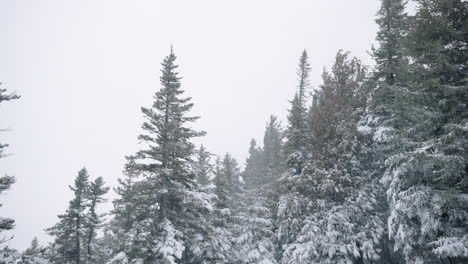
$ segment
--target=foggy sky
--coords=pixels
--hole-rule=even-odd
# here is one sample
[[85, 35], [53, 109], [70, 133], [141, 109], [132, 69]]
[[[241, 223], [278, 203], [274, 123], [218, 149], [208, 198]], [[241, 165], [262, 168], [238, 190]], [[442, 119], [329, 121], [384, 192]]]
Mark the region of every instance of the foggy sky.
[[270, 114], [277, 115], [284, 123], [288, 107], [297, 85], [296, 68], [299, 57], [304, 47], [308, 50], [311, 60], [313, 85], [318, 87], [323, 66], [330, 66], [338, 49], [348, 50], [369, 65], [371, 60], [368, 54], [377, 29], [374, 20], [379, 4], [379, 0], [335, 0], [269, 1], [247, 0], [223, 1], [138, 1], [94, 0], [84, 1], [44, 0], [40, 1], [0, 0], [0, 80], [9, 91], [17, 91], [23, 98], [0, 106], [0, 127], [11, 130], [0, 134], [0, 142], [9, 143], [11, 156], [0, 160], [0, 173], [14, 175], [18, 182], [1, 199], [0, 215], [16, 219], [15, 238], [8, 244], [19, 249], [25, 249], [34, 235], [43, 243], [51, 240], [42, 230], [57, 223], [57, 214], [64, 213], [72, 194], [67, 186], [73, 183], [79, 169], [86, 165], [92, 177], [102, 176], [114, 188], [123, 168], [125, 155], [133, 154], [139, 147], [137, 138], [142, 121], [141, 106], [150, 106], [153, 95], [159, 87], [160, 63], [173, 44], [178, 60], [183, 87], [193, 99], [195, 113], [201, 116], [195, 127], [207, 131], [207, 136], [197, 141], [206, 145], [211, 152], [218, 154], [229, 152], [243, 164], [248, 153], [249, 141], [253, 137], [261, 142], [265, 125]]

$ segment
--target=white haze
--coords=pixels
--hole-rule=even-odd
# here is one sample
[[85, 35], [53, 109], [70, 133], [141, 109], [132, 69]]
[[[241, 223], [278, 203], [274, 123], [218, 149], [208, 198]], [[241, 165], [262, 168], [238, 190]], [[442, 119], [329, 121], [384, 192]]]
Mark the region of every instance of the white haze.
[[202, 116], [196, 126], [207, 131], [207, 136], [197, 142], [205, 144], [210, 151], [220, 155], [229, 150], [243, 165], [251, 137], [261, 140], [265, 124], [270, 114], [277, 115], [285, 123], [289, 99], [293, 96], [296, 85], [296, 65], [301, 52], [305, 47], [309, 52], [312, 68], [312, 84], [318, 86], [323, 66], [330, 65], [339, 49], [348, 50], [368, 64], [372, 62], [367, 52], [374, 41], [376, 29], [374, 18], [380, 1], [374, 0], [253, 1], [249, 0], [223, 1], [95, 1], [45, 1], [0, 0], [0, 81], [11, 91], [16, 91], [23, 97], [19, 100], [3, 104], [0, 110], [0, 126], [11, 130], [0, 134], [0, 142], [9, 142], [11, 156], [0, 161], [0, 172], [16, 176], [17, 182], [7, 194], [1, 197], [3, 205], [0, 214], [17, 220], [10, 246], [25, 249], [34, 235], [44, 243], [50, 240], [43, 230], [57, 222], [57, 215], [64, 212], [72, 195], [67, 186], [72, 183], [79, 169], [85, 165], [92, 176], [103, 176], [108, 184], [115, 187], [124, 163], [124, 156], [135, 152], [138, 148], [137, 138], [142, 120], [139, 107], [151, 105], [153, 93], [159, 88], [159, 75], [160, 63], [172, 44], [178, 57], [183, 86], [194, 99], [196, 113]]

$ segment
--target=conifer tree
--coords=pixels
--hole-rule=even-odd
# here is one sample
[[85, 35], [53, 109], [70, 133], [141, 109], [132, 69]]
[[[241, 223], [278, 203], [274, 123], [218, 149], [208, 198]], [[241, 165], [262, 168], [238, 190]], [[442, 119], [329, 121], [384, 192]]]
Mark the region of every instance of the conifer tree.
[[[6, 191], [11, 188], [11, 187], [15, 182], [15, 178], [11, 176], [7, 175], [5, 175], [0, 177], [0, 194]], [[1, 232], [13, 229], [15, 221], [14, 220], [10, 218], [0, 217], [0, 232]], [[9, 238], [5, 238], [4, 237], [0, 238], [0, 244], [9, 240]]]
[[390, 206], [390, 216], [388, 220], [390, 237], [395, 240], [395, 247], [403, 253], [407, 263], [465, 263], [468, 259], [468, 220], [466, 196], [467, 192], [466, 170], [468, 166], [467, 151], [467, 113], [466, 102], [468, 98], [467, 85], [467, 35], [466, 26], [468, 19], [468, 3], [458, 0], [442, 1], [417, 1], [418, 7], [415, 15], [411, 20], [411, 25], [407, 47], [411, 60], [410, 66], [412, 99], [415, 103], [411, 114], [415, 119], [413, 123], [400, 127], [395, 136], [405, 145], [387, 159], [385, 180], [388, 185], [387, 193]]
[[[7, 90], [3, 88], [1, 88], [2, 83], [0, 81], [0, 104], [3, 102], [7, 102], [13, 100], [19, 99], [21, 97], [15, 93], [7, 93]], [[0, 158], [1, 158], [5, 157], [4, 151], [7, 146], [8, 148], [8, 145], [6, 144], [0, 143]]]
[[209, 185], [211, 180], [212, 166], [210, 163], [211, 155], [202, 144], [197, 152], [196, 160], [194, 165], [197, 176], [197, 181], [200, 185], [204, 186], [208, 186]]
[[282, 150], [282, 133], [280, 124], [275, 116], [270, 116], [270, 119], [266, 126], [263, 141], [263, 161], [265, 169], [265, 178], [263, 184], [269, 183], [278, 178], [283, 171], [284, 161]]
[[156, 262], [169, 263], [191, 263], [195, 262], [201, 251], [198, 244], [208, 232], [209, 227], [205, 216], [211, 209], [211, 194], [201, 191], [196, 181], [196, 173], [192, 170], [193, 158], [195, 152], [194, 145], [191, 141], [192, 137], [202, 136], [205, 132], [196, 132], [188, 125], [199, 118], [188, 115], [193, 106], [190, 97], [183, 97], [184, 92], [181, 86], [179, 74], [177, 70], [176, 57], [171, 47], [170, 55], [166, 56], [162, 64], [161, 75], [161, 89], [156, 92], [153, 105], [149, 108], [142, 108], [142, 112], [145, 118], [142, 128], [145, 132], [138, 137], [145, 144], [145, 148], [138, 151], [134, 157], [136, 169], [144, 176], [144, 189], [139, 194], [137, 200], [147, 207], [141, 221], [144, 225], [145, 236], [143, 240], [144, 247], [140, 248], [142, 261], [146, 263]]
[[285, 162], [284, 161], [283, 156], [281, 128], [280, 124], [275, 116], [271, 116], [269, 121], [267, 123], [263, 139], [263, 149], [259, 147], [253, 138], [250, 143], [249, 155], [246, 161], [246, 165], [242, 175], [245, 185], [246, 190], [250, 190], [258, 188], [273, 181], [274, 179], [278, 178], [284, 169]]
[[242, 177], [245, 183], [245, 189], [253, 189], [258, 187], [261, 183], [264, 176], [263, 150], [258, 146], [256, 140], [252, 139], [250, 142], [249, 155], [246, 161], [245, 169], [242, 173]]
[[286, 140], [284, 148], [285, 154], [288, 158], [288, 164], [295, 172], [295, 174], [300, 174], [302, 167], [302, 163], [304, 159], [305, 150], [306, 136], [306, 112], [305, 102], [306, 92], [309, 87], [310, 63], [309, 65], [307, 52], [304, 50], [300, 58], [297, 74], [299, 78], [298, 90], [295, 95], [293, 100], [291, 102], [291, 109], [289, 110], [288, 121], [288, 125], [285, 132], [285, 136]]
[[308, 51], [304, 50], [301, 55], [299, 62], [299, 66], [297, 70], [297, 74], [299, 78], [298, 93], [299, 97], [299, 101], [303, 103], [305, 100], [307, 89], [309, 88], [310, 84], [309, 78], [311, 69], [307, 52]]
[[330, 72], [324, 72], [322, 85], [316, 96], [314, 122], [308, 126], [316, 139], [311, 149], [316, 150], [308, 158], [301, 175], [290, 177], [283, 179], [286, 192], [280, 198], [277, 211], [279, 245], [283, 252], [280, 256], [282, 263], [370, 263], [379, 259], [380, 246], [379, 241], [383, 233], [383, 222], [374, 209], [380, 205], [376, 199], [378, 192], [378, 178], [371, 171], [372, 154], [366, 148], [366, 141], [360, 137], [356, 126], [362, 115], [366, 100], [366, 69], [358, 59], [350, 59], [348, 53], [338, 52], [335, 63]]
[[237, 161], [227, 152], [218, 166], [218, 168], [214, 182], [216, 187], [215, 191], [218, 198], [218, 206], [222, 208], [226, 208], [232, 211], [235, 206], [239, 196], [241, 188], [239, 179], [240, 175], [240, 170]]
[[[385, 170], [385, 163], [388, 158], [399, 152], [406, 143], [402, 138], [396, 136], [399, 130], [417, 121], [417, 117], [413, 115], [415, 102], [409, 83], [408, 53], [405, 45], [408, 32], [408, 17], [405, 11], [406, 1], [400, 0], [393, 1], [387, 0], [382, 0], [376, 21], [379, 27], [376, 38], [378, 46], [372, 48], [372, 54], [376, 64], [370, 81], [371, 95], [366, 109], [367, 113], [361, 120], [359, 129], [365, 135], [369, 136], [373, 142], [371, 149], [375, 163], [373, 167], [374, 173], [378, 175], [383, 175]], [[394, 250], [394, 244], [389, 239], [388, 230], [385, 226], [384, 235], [381, 240], [382, 248], [381, 258], [389, 263], [397, 263], [402, 261], [401, 257]], [[381, 201], [381, 207], [377, 210], [387, 218], [388, 205], [380, 194], [377, 199]]]
[[215, 177], [213, 181], [215, 187], [214, 191], [217, 196], [214, 212], [210, 222], [213, 227], [213, 231], [210, 237], [208, 250], [206, 259], [207, 263], [236, 263], [239, 257], [237, 248], [235, 246], [233, 237], [236, 224], [234, 217], [236, 215], [239, 208], [240, 184], [239, 178], [240, 172], [237, 162], [230, 154], [226, 153], [221, 161], [220, 157], [215, 162], [214, 173]]
[[20, 255], [17, 250], [7, 246], [0, 249], [0, 264], [16, 264], [18, 260], [20, 257]]
[[405, 12], [405, 7], [406, 1], [402, 0], [381, 0], [381, 6], [377, 14], [376, 24], [377, 23], [379, 27], [376, 38], [378, 44], [378, 48], [372, 47], [372, 54], [376, 64], [374, 74], [374, 78], [381, 82], [385, 83], [390, 86], [401, 83], [405, 78], [404, 73], [405, 55], [403, 42], [407, 32], [407, 16]]
[[104, 219], [103, 220], [104, 215], [98, 214], [97, 209], [98, 205], [105, 202], [106, 200], [103, 196], [109, 191], [109, 187], [104, 186], [104, 181], [102, 177], [97, 177], [94, 181], [90, 183], [89, 189], [87, 194], [87, 198], [89, 203], [88, 207], [86, 229], [87, 234], [86, 247], [86, 255], [87, 259], [86, 263], [90, 264], [94, 263], [98, 264], [96, 255], [100, 254], [94, 252], [99, 250], [96, 240], [97, 232], [101, 227], [103, 223]]
[[45, 258], [43, 253], [45, 249], [40, 246], [37, 237], [34, 237], [29, 248], [24, 251], [21, 255], [21, 257], [18, 261], [17, 263], [20, 264], [47, 264], [49, 263]]
[[84, 263], [86, 255], [86, 250], [84, 246], [86, 243], [87, 234], [86, 230], [87, 218], [87, 214], [86, 210], [88, 206], [87, 196], [89, 185], [89, 176], [87, 170], [84, 168], [78, 172], [74, 185], [69, 187], [74, 194], [74, 198], [70, 202], [65, 214], [58, 216], [59, 222], [52, 227], [46, 230], [48, 234], [54, 237], [53, 248], [55, 255], [51, 262], [59, 264], [80, 264]]
[[251, 190], [243, 190], [241, 198], [238, 203], [242, 205], [237, 211], [235, 216], [234, 233], [237, 255], [239, 263], [254, 264], [254, 263], [275, 264], [276, 250], [275, 252], [273, 225], [271, 211], [268, 206], [269, 205], [265, 195], [261, 190], [261, 186], [257, 189]]
[[[0, 194], [11, 188], [11, 187], [15, 182], [15, 178], [9, 175], [5, 175], [0, 177]], [[14, 93], [7, 93], [7, 89], [1, 88], [2, 83], [0, 81], [0, 103], [18, 99], [21, 97]], [[9, 218], [0, 217], [0, 232], [9, 230], [13, 229], [14, 225], [14, 220]], [[9, 145], [0, 142], [0, 158], [4, 158], [6, 155], [4, 151]], [[7, 238], [3, 238], [3, 236], [0, 240], [0, 244], [10, 239]]]
[[146, 199], [149, 190], [147, 188], [143, 178], [136, 168], [136, 162], [128, 156], [124, 171], [124, 178], [118, 179], [119, 185], [114, 190], [118, 196], [113, 202], [114, 207], [111, 213], [113, 217], [110, 222], [107, 228], [108, 239], [112, 250], [112, 258], [109, 263], [117, 264], [126, 263], [122, 260], [142, 261], [146, 253], [144, 248], [150, 248], [151, 244], [147, 240], [145, 235], [148, 231], [150, 227], [148, 221], [148, 209], [151, 205], [149, 199]]
[[416, 121], [412, 113], [416, 111], [413, 106], [415, 102], [413, 99], [412, 89], [409, 85], [409, 71], [407, 50], [404, 44], [407, 42], [406, 37], [408, 33], [408, 20], [405, 10], [405, 5], [406, 1], [400, 0], [393, 1], [389, 0], [382, 0], [381, 6], [376, 21], [379, 26], [379, 30], [377, 34], [378, 47], [373, 47], [372, 55], [376, 63], [375, 69], [372, 74], [372, 78], [374, 89], [371, 91], [372, 95], [367, 109], [368, 113], [363, 120], [363, 124], [369, 127], [379, 150], [384, 155], [383, 160], [387, 156], [391, 155], [392, 151], [396, 151], [397, 146], [404, 144], [404, 142], [398, 142], [399, 138], [394, 136], [397, 130], [403, 127], [407, 127]]

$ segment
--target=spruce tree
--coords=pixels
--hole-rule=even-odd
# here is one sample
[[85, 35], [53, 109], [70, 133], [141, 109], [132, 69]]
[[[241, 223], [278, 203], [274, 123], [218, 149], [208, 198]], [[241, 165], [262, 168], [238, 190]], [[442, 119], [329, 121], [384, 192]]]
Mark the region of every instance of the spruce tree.
[[98, 214], [97, 209], [98, 205], [105, 202], [106, 200], [103, 196], [109, 191], [109, 187], [104, 186], [104, 181], [102, 177], [97, 177], [94, 181], [90, 183], [89, 189], [87, 194], [87, 198], [89, 203], [88, 207], [86, 228], [87, 235], [86, 246], [86, 252], [87, 264], [98, 263], [97, 261], [99, 253], [94, 252], [99, 250], [96, 239], [97, 232], [102, 226], [104, 219], [103, 220], [104, 215]]
[[372, 80], [373, 88], [371, 92], [372, 96], [367, 108], [368, 113], [363, 119], [362, 123], [369, 131], [377, 145], [376, 146], [383, 155], [383, 159], [389, 156], [401, 146], [404, 142], [399, 141], [399, 137], [393, 136], [403, 127], [408, 127], [417, 120], [413, 114], [416, 110], [414, 97], [412, 89], [409, 85], [409, 79], [408, 52], [404, 44], [408, 42], [406, 37], [408, 34], [408, 20], [405, 10], [405, 5], [406, 1], [400, 0], [395, 1], [387, 0], [382, 0], [381, 6], [376, 21], [379, 27], [376, 39], [378, 43], [378, 47], [373, 47], [372, 52], [376, 65], [372, 73]]
[[240, 170], [237, 161], [228, 153], [226, 153], [223, 158], [218, 165], [214, 181], [215, 185], [215, 192], [218, 197], [218, 207], [226, 208], [232, 211], [235, 206], [239, 196], [241, 187], [239, 179], [240, 177]]
[[241, 199], [237, 201], [241, 206], [237, 211], [235, 215], [234, 234], [237, 253], [238, 263], [247, 263], [252, 264], [256, 263], [275, 264], [276, 250], [274, 242], [274, 230], [271, 212], [267, 199], [259, 186], [259, 189], [249, 190], [242, 190]]
[[281, 126], [279, 122], [275, 116], [270, 116], [270, 119], [267, 124], [266, 127], [263, 140], [263, 161], [265, 169], [265, 172], [263, 184], [267, 184], [280, 177], [280, 176], [283, 171], [284, 164], [284, 160], [282, 150], [283, 146], [282, 141], [282, 135]]
[[16, 264], [20, 257], [20, 255], [17, 250], [7, 246], [5, 247], [0, 249], [0, 264]]
[[279, 257], [282, 263], [371, 263], [379, 259], [380, 246], [379, 241], [383, 233], [383, 221], [374, 211], [379, 205], [376, 197], [379, 192], [378, 179], [372, 172], [372, 153], [366, 147], [366, 139], [360, 136], [357, 125], [362, 115], [366, 100], [367, 82], [367, 70], [357, 58], [350, 59], [348, 53], [338, 52], [331, 72], [325, 71], [323, 75], [323, 82], [317, 94], [313, 109], [315, 113], [308, 127], [316, 140], [310, 149], [314, 151], [308, 157], [301, 175], [285, 178], [283, 185], [285, 194], [280, 197], [277, 210], [278, 242], [282, 252]]
[[[1, 88], [2, 84], [0, 81], [0, 104], [3, 102], [7, 102], [13, 100], [19, 99], [21, 97], [15, 93], [7, 93], [7, 90], [3, 88]], [[0, 143], [0, 158], [2, 158], [6, 156], [6, 155], [4, 152], [5, 148], [9, 146], [6, 144]]]
[[405, 10], [406, 1], [402, 0], [381, 0], [381, 5], [377, 15], [376, 23], [378, 24], [379, 30], [377, 33], [376, 40], [378, 43], [378, 48], [372, 47], [372, 54], [376, 64], [373, 77], [380, 82], [385, 83], [390, 86], [401, 83], [405, 79], [403, 66], [405, 65], [404, 38], [407, 33], [407, 16]]
[[408, 263], [418, 262], [423, 263], [465, 263], [468, 259], [468, 219], [466, 198], [467, 192], [466, 170], [468, 166], [467, 151], [467, 133], [466, 126], [468, 114], [466, 104], [468, 98], [467, 85], [467, 35], [466, 26], [468, 19], [468, 3], [459, 0], [439, 1], [419, 1], [415, 16], [411, 20], [407, 48], [411, 61], [410, 65], [411, 75], [410, 83], [415, 108], [410, 114], [416, 118], [412, 124], [400, 127], [395, 136], [401, 142], [405, 142], [404, 146], [387, 159], [385, 180], [388, 184], [388, 198], [391, 207], [390, 216], [388, 221], [390, 237], [395, 240], [395, 245], [404, 255]]
[[114, 207], [111, 213], [113, 217], [106, 229], [110, 246], [112, 250], [112, 260], [109, 262], [115, 264], [127, 263], [122, 260], [142, 261], [147, 253], [145, 249], [150, 248], [152, 244], [147, 236], [151, 226], [148, 220], [149, 216], [148, 208], [151, 207], [151, 202], [148, 198], [150, 190], [147, 188], [146, 183], [141, 175], [136, 168], [136, 163], [132, 158], [128, 157], [123, 173], [125, 178], [118, 178], [119, 186], [114, 189], [118, 197], [113, 202]]
[[[393, 155], [397, 154], [407, 145], [404, 139], [396, 136], [403, 127], [407, 127], [416, 122], [418, 117], [414, 115], [415, 102], [409, 82], [408, 53], [406, 47], [408, 31], [408, 17], [405, 11], [406, 1], [398, 0], [394, 1], [382, 0], [376, 21], [379, 27], [376, 38], [378, 45], [372, 48], [372, 54], [376, 64], [370, 79], [371, 95], [366, 109], [366, 113], [361, 120], [359, 129], [362, 134], [371, 138], [372, 144], [371, 150], [374, 160], [373, 172], [378, 175], [384, 175], [386, 160]], [[394, 243], [389, 238], [388, 228], [385, 228], [381, 243], [382, 252], [381, 254], [382, 262], [395, 263], [401, 262], [402, 258], [394, 250]], [[377, 197], [381, 206], [377, 211], [382, 215], [383, 219], [388, 218], [388, 205], [382, 191]], [[387, 187], [379, 185], [379, 189]]]
[[195, 151], [194, 144], [190, 141], [194, 137], [201, 136], [205, 133], [192, 130], [189, 124], [195, 121], [199, 118], [188, 115], [193, 106], [190, 97], [183, 97], [184, 91], [181, 87], [179, 74], [177, 70], [176, 57], [171, 47], [170, 55], [166, 56], [162, 64], [161, 75], [161, 89], [155, 93], [153, 105], [149, 108], [141, 108], [145, 121], [142, 126], [144, 133], [138, 137], [146, 146], [134, 155], [136, 169], [144, 178], [143, 182], [146, 190], [142, 190], [137, 199], [147, 207], [141, 221], [144, 225], [145, 235], [143, 239], [144, 248], [140, 248], [143, 263], [161, 262], [166, 263], [194, 263], [201, 253], [198, 242], [202, 241], [208, 232], [209, 227], [205, 216], [211, 209], [211, 195], [200, 190], [199, 186], [196, 181], [196, 174], [192, 168]]
[[[5, 175], [0, 177], [0, 194], [6, 191], [11, 188], [11, 187], [15, 182], [15, 178], [11, 176], [7, 175]], [[0, 232], [1, 232], [13, 229], [15, 221], [14, 220], [10, 218], [0, 217]], [[0, 244], [9, 240], [9, 238], [1, 237], [0, 240]]]
[[306, 92], [309, 87], [310, 63], [309, 65], [307, 52], [304, 50], [300, 58], [297, 73], [299, 80], [298, 90], [291, 102], [291, 108], [288, 115], [288, 125], [285, 132], [285, 136], [286, 140], [284, 148], [285, 155], [288, 157], [288, 166], [293, 169], [295, 174], [300, 174], [305, 153], [306, 133], [306, 111], [305, 102]]
[[48, 234], [54, 237], [54, 241], [52, 247], [55, 253], [51, 262], [59, 264], [78, 264], [85, 263], [86, 251], [85, 245], [87, 240], [87, 234], [86, 230], [87, 220], [87, 214], [86, 210], [88, 206], [88, 202], [87, 197], [89, 185], [89, 176], [87, 170], [84, 168], [78, 172], [74, 185], [69, 187], [74, 194], [74, 198], [69, 203], [66, 213], [58, 216], [59, 222], [52, 227], [46, 230]]
[[254, 189], [258, 187], [258, 186], [262, 184], [262, 179], [264, 175], [263, 150], [258, 146], [256, 140], [252, 139], [250, 142], [249, 155], [246, 161], [245, 169], [242, 173], [242, 177], [244, 181], [246, 189]]
[[207, 261], [213, 261], [207, 263], [236, 263], [239, 258], [239, 253], [234, 240], [235, 228], [237, 225], [235, 218], [240, 206], [239, 202], [240, 190], [241, 188], [239, 179], [240, 175], [240, 170], [236, 160], [230, 154], [226, 153], [222, 160], [218, 158], [215, 165], [214, 172], [215, 177], [213, 181], [215, 188], [215, 193], [217, 197], [211, 223], [213, 227], [213, 232], [209, 241], [210, 246], [208, 248]]
[[45, 259], [44, 254], [45, 249], [40, 246], [37, 237], [34, 237], [29, 248], [28, 248], [21, 254], [21, 258], [18, 260], [17, 264], [49, 264], [48, 260]]
[[196, 154], [196, 160], [194, 165], [196, 173], [196, 178], [198, 183], [203, 186], [207, 186], [209, 185], [211, 180], [212, 166], [210, 163], [211, 155], [206, 149], [202, 144]]
[[310, 84], [309, 78], [311, 69], [307, 52], [308, 51], [304, 50], [301, 55], [300, 59], [299, 60], [299, 65], [297, 70], [297, 74], [299, 79], [298, 91], [299, 99], [300, 102], [304, 102], [305, 100], [307, 89], [309, 88]]
[[[5, 175], [0, 177], [0, 194], [6, 191], [11, 188], [11, 187], [15, 182], [15, 178], [9, 175]], [[7, 93], [7, 89], [1, 88], [2, 83], [0, 81], [0, 103], [18, 99], [21, 97], [14, 93]], [[0, 232], [9, 230], [13, 229], [14, 225], [14, 220], [9, 218], [0, 217]], [[0, 142], [0, 158], [4, 158], [6, 155], [4, 151], [9, 145]], [[10, 239], [2, 237], [0, 240], [0, 244]]]

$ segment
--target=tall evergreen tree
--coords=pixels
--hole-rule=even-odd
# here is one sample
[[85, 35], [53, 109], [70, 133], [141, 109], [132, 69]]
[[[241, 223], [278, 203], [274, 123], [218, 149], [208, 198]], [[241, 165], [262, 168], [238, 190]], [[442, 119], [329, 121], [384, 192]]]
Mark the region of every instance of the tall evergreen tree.
[[383, 221], [375, 213], [375, 207], [379, 206], [376, 197], [379, 191], [377, 176], [371, 172], [372, 154], [365, 147], [367, 142], [360, 137], [357, 128], [366, 101], [367, 79], [366, 68], [355, 58], [350, 59], [348, 53], [338, 52], [332, 71], [323, 73], [323, 82], [317, 95], [317, 100], [313, 109], [315, 113], [313, 123], [309, 125], [316, 141], [311, 149], [315, 150], [308, 158], [301, 175], [286, 178], [284, 184], [286, 192], [280, 198], [278, 206], [277, 220], [279, 243], [283, 253], [280, 257], [282, 263], [371, 263], [379, 259], [380, 246], [378, 242], [383, 232]]
[[235, 215], [234, 233], [237, 255], [238, 263], [255, 264], [253, 263], [271, 264], [275, 264], [276, 250], [275, 252], [273, 225], [271, 211], [266, 196], [262, 192], [260, 186], [256, 189], [250, 190], [242, 190], [241, 197], [237, 202], [241, 205]]
[[211, 155], [206, 149], [202, 144], [196, 154], [196, 160], [194, 165], [196, 173], [196, 178], [198, 183], [203, 186], [207, 186], [209, 185], [211, 180], [212, 166], [210, 163]]
[[249, 155], [246, 161], [245, 169], [242, 173], [242, 177], [244, 181], [246, 189], [253, 189], [258, 187], [261, 183], [264, 176], [263, 152], [263, 151], [257, 144], [256, 140], [252, 139], [250, 142]]
[[[3, 88], [1, 88], [2, 83], [0, 81], [0, 103], [11, 101], [11, 100], [15, 100], [20, 98], [20, 96], [15, 93], [7, 93], [7, 90]], [[6, 144], [0, 143], [0, 158], [1, 158], [5, 157], [4, 151], [7, 146], [8, 148], [8, 145]]]
[[299, 61], [299, 65], [297, 71], [298, 78], [299, 83], [298, 88], [299, 101], [303, 103], [304, 103], [306, 95], [307, 89], [309, 88], [310, 84], [309, 78], [311, 69], [307, 52], [308, 51], [304, 50], [301, 55]]
[[371, 130], [376, 146], [383, 155], [383, 160], [405, 142], [400, 142], [394, 135], [400, 128], [409, 126], [416, 121], [414, 116], [412, 115], [415, 111], [412, 89], [409, 85], [409, 75], [408, 56], [406, 47], [408, 31], [408, 20], [405, 10], [405, 5], [406, 1], [400, 0], [393, 1], [389, 0], [382, 0], [381, 7], [378, 13], [376, 21], [379, 26], [379, 30], [377, 36], [378, 47], [373, 47], [372, 54], [376, 64], [372, 76], [373, 85], [375, 88], [371, 91], [372, 95], [367, 109], [368, 113], [363, 120], [363, 124]]
[[104, 186], [104, 181], [102, 177], [97, 177], [94, 181], [90, 183], [89, 189], [87, 195], [89, 206], [87, 214], [86, 229], [87, 234], [86, 247], [86, 263], [89, 264], [98, 263], [97, 261], [99, 253], [94, 252], [99, 250], [96, 239], [97, 232], [102, 226], [104, 219], [103, 220], [104, 215], [98, 214], [97, 209], [98, 205], [105, 202], [106, 200], [103, 196], [109, 191], [109, 187]]
[[145, 132], [138, 137], [147, 147], [137, 152], [134, 158], [137, 170], [145, 177], [144, 182], [147, 190], [138, 195], [143, 204], [147, 205], [144, 223], [146, 232], [144, 253], [142, 261], [146, 263], [160, 262], [165, 263], [194, 263], [202, 250], [198, 247], [198, 242], [206, 236], [209, 227], [204, 216], [210, 209], [211, 195], [200, 190], [196, 180], [196, 173], [192, 170], [193, 158], [195, 152], [194, 145], [191, 141], [192, 137], [202, 136], [205, 132], [197, 132], [190, 128], [189, 123], [195, 122], [199, 118], [188, 115], [193, 106], [190, 97], [183, 97], [179, 74], [177, 70], [176, 57], [171, 47], [170, 54], [163, 60], [160, 80], [162, 88], [153, 96], [155, 100], [151, 108], [142, 108], [142, 112], [146, 120], [141, 127]]
[[249, 155], [246, 161], [246, 165], [242, 175], [245, 185], [244, 185], [247, 190], [255, 189], [269, 183], [278, 178], [283, 171], [285, 166], [283, 155], [283, 147], [281, 126], [276, 117], [270, 115], [270, 119], [267, 123], [263, 139], [263, 148], [257, 145], [256, 141], [253, 138], [250, 143]]
[[405, 142], [404, 146], [387, 159], [385, 180], [388, 184], [388, 196], [391, 212], [388, 222], [390, 235], [395, 241], [395, 245], [404, 255], [408, 263], [465, 263], [468, 259], [468, 220], [466, 196], [467, 192], [466, 168], [468, 168], [467, 135], [468, 110], [466, 104], [468, 98], [467, 81], [467, 40], [468, 2], [457, 0], [441, 1], [426, 0], [418, 2], [417, 13], [412, 17], [407, 48], [411, 58], [410, 71], [411, 97], [415, 103], [414, 110], [410, 114], [416, 118], [412, 124], [400, 127], [395, 136], [401, 142]]
[[278, 178], [282, 172], [284, 167], [284, 160], [282, 150], [283, 146], [282, 139], [282, 132], [280, 124], [275, 116], [270, 116], [270, 119], [266, 126], [263, 141], [263, 161], [265, 169], [265, 179], [263, 185], [269, 183]]
[[377, 14], [376, 22], [379, 27], [376, 38], [378, 44], [378, 48], [372, 47], [372, 54], [376, 64], [373, 78], [390, 86], [401, 83], [404, 79], [404, 65], [406, 64], [404, 50], [404, 39], [407, 34], [407, 16], [405, 10], [406, 1], [402, 0], [381, 0], [381, 6]]
[[[6, 191], [11, 188], [11, 187], [15, 182], [15, 178], [11, 176], [7, 175], [5, 175], [0, 177], [0, 194]], [[0, 232], [1, 232], [13, 229], [15, 221], [14, 220], [10, 218], [0, 217]], [[0, 240], [0, 244], [9, 240], [9, 238], [1, 237]]]
[[43, 254], [45, 250], [39, 244], [39, 240], [35, 237], [34, 237], [29, 248], [28, 248], [21, 254], [21, 258], [18, 260], [17, 264], [49, 264], [48, 260], [45, 259], [44, 254]]
[[[15, 178], [9, 175], [5, 175], [0, 177], [0, 194], [11, 188], [11, 187], [15, 182]], [[18, 99], [21, 97], [14, 93], [7, 93], [7, 89], [1, 88], [2, 83], [0, 81], [0, 103]], [[14, 220], [9, 218], [0, 217], [0, 232], [1, 232], [13, 229], [14, 225]], [[0, 158], [4, 158], [6, 155], [4, 151], [9, 145], [0, 142]], [[4, 238], [0, 238], [0, 244], [10, 239], [8, 238]]]
[[0, 249], [0, 264], [16, 264], [18, 260], [20, 257], [20, 255], [17, 250], [7, 246], [5, 247]]
[[52, 227], [46, 230], [48, 234], [54, 237], [53, 248], [55, 255], [51, 262], [59, 264], [80, 264], [85, 262], [86, 250], [84, 246], [86, 243], [87, 233], [85, 228], [87, 223], [86, 212], [88, 205], [87, 194], [89, 186], [89, 176], [87, 170], [84, 168], [78, 172], [74, 185], [69, 187], [74, 194], [74, 198], [70, 202], [65, 214], [58, 216], [59, 222]]
[[235, 202], [237, 201], [240, 194], [241, 187], [239, 179], [240, 179], [240, 170], [237, 161], [228, 153], [226, 153], [218, 166], [218, 169], [214, 181], [216, 188], [216, 194], [218, 197], [218, 202], [219, 206], [223, 208], [227, 208], [231, 211], [236, 206]]
[[306, 111], [305, 102], [306, 92], [309, 87], [310, 63], [309, 65], [307, 52], [304, 50], [300, 58], [297, 74], [299, 78], [298, 90], [295, 95], [293, 100], [291, 102], [291, 109], [289, 110], [288, 121], [288, 125], [285, 132], [285, 136], [286, 140], [284, 148], [285, 153], [288, 158], [288, 163], [289, 167], [295, 170], [295, 174], [300, 174], [302, 167], [302, 163], [304, 159], [305, 150], [306, 126]]
[[150, 194], [142, 175], [138, 172], [135, 161], [129, 157], [125, 166], [124, 172], [124, 178], [118, 179], [119, 185], [114, 190], [118, 196], [113, 202], [114, 207], [111, 213], [113, 217], [107, 227], [108, 241], [112, 250], [112, 258], [110, 263], [116, 264], [129, 263], [127, 261], [142, 261], [147, 254], [146, 249], [151, 247], [151, 243], [147, 238], [147, 233], [150, 228], [148, 207], [151, 208], [151, 201], [147, 198]]
[[[372, 149], [375, 162], [374, 173], [378, 175], [383, 175], [385, 170], [385, 163], [388, 158], [397, 153], [408, 143], [397, 135], [399, 130], [416, 122], [418, 117], [414, 115], [415, 109], [415, 102], [409, 82], [408, 53], [406, 47], [408, 31], [408, 17], [405, 11], [406, 1], [400, 0], [382, 0], [376, 21], [379, 27], [376, 39], [379, 45], [371, 49], [376, 65], [372, 73], [371, 84], [372, 89], [370, 99], [367, 106], [367, 114], [363, 116], [359, 128], [361, 132], [371, 137], [373, 142]], [[382, 248], [381, 258], [383, 263], [397, 263], [402, 261], [401, 257], [394, 250], [394, 244], [389, 239], [388, 229], [386, 227], [384, 235], [381, 240]], [[380, 194], [377, 199], [381, 201], [380, 212], [387, 218], [388, 205]]]
[[236, 160], [230, 154], [226, 153], [222, 160], [218, 158], [215, 165], [214, 173], [215, 177], [213, 181], [215, 186], [215, 193], [218, 199], [215, 204], [215, 208], [211, 223], [213, 226], [213, 232], [209, 241], [209, 250], [207, 256], [208, 263], [237, 263], [239, 256], [237, 247], [235, 247], [234, 234], [236, 223], [234, 218], [239, 209], [240, 185], [240, 170]]

